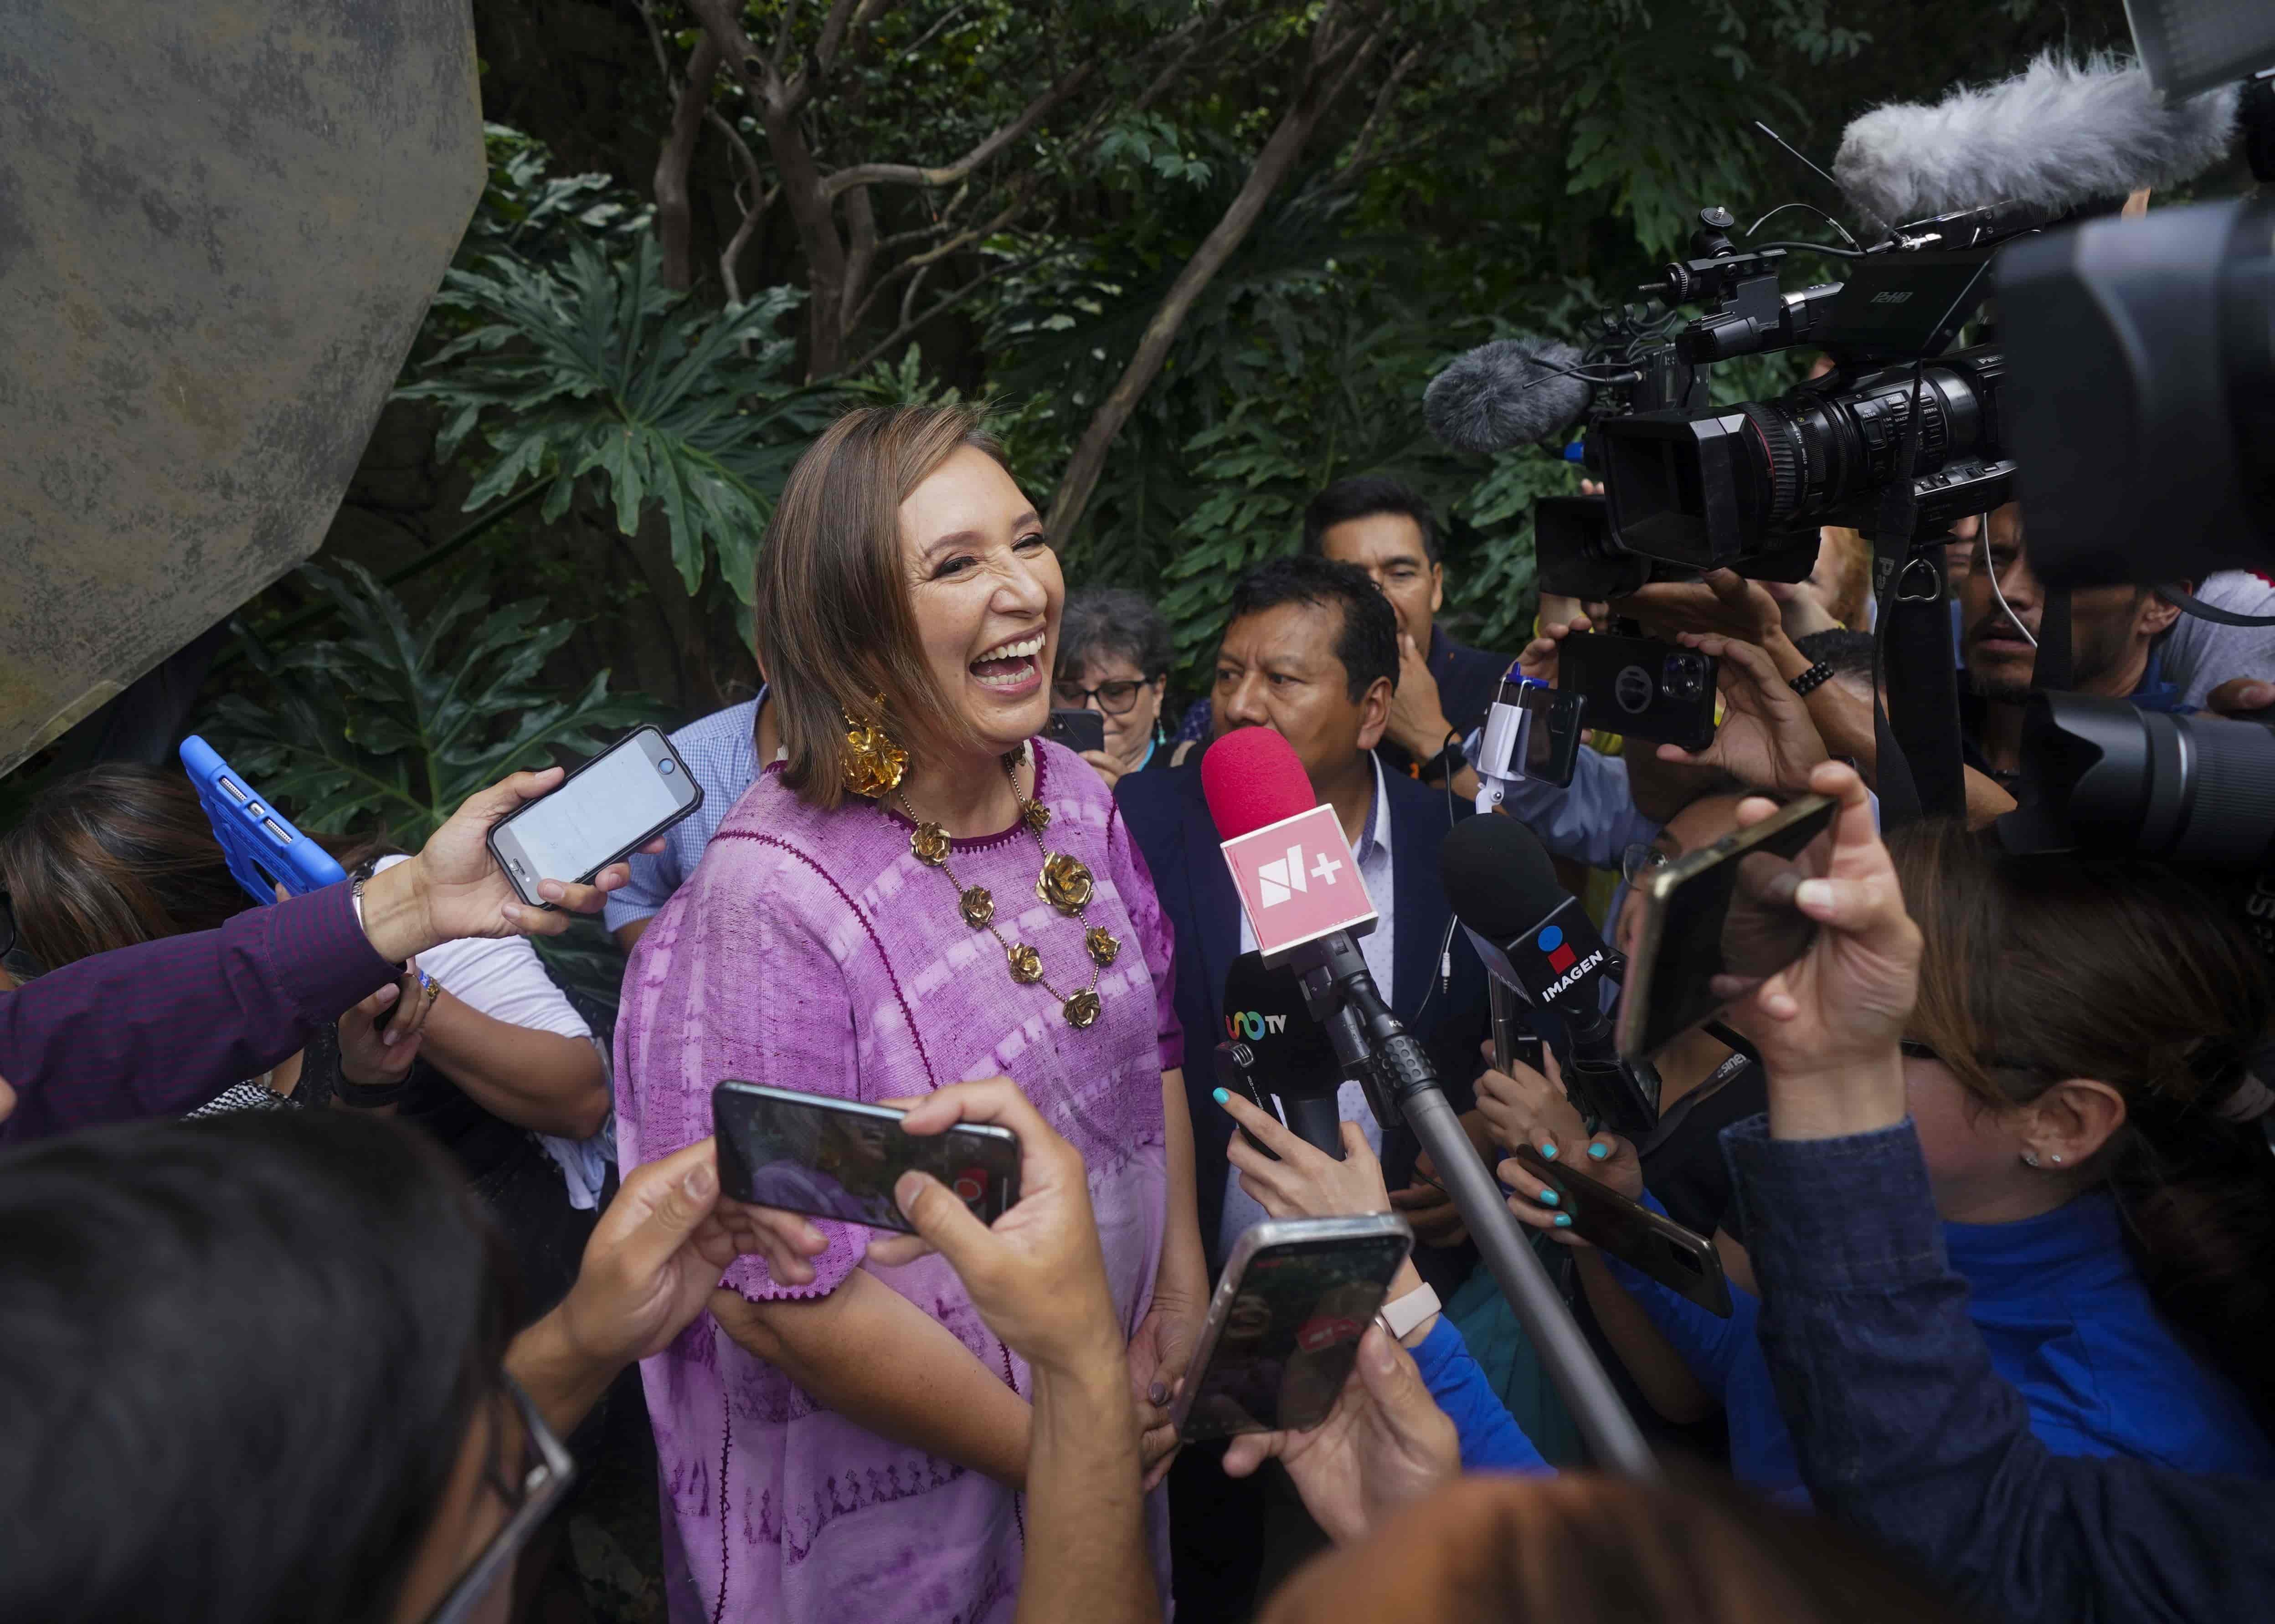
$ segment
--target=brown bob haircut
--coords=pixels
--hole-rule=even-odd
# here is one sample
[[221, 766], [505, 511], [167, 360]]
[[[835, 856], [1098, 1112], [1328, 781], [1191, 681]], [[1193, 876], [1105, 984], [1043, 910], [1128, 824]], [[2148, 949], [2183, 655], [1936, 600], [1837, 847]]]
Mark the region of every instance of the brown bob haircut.
[[925, 660], [918, 635], [898, 527], [898, 509], [917, 487], [961, 447], [976, 448], [1008, 468], [1001, 444], [982, 431], [982, 408], [971, 405], [902, 405], [862, 408], [843, 416], [821, 434], [794, 466], [768, 527], [755, 579], [755, 637], [786, 753], [784, 781], [802, 799], [824, 809], [835, 808], [845, 795], [840, 770], [847, 717], [879, 723], [914, 756], [928, 750], [960, 751], [975, 743]]
[[1946, 820], [1908, 825], [1888, 841], [1907, 906], [1924, 936], [1918, 994], [1907, 1034], [1927, 1046], [1975, 1100], [1994, 1111], [2025, 1106], [2066, 1078], [2102, 1081], [2123, 1097], [2128, 1117], [2091, 1162], [2117, 1201], [2128, 1245], [2158, 1308], [2241, 1386], [2267, 1425], [2275, 1420], [2275, 1165], [2256, 1122], [2235, 1122], [2221, 1114], [2243, 1086], [2252, 1058], [2267, 1042], [2275, 1007], [2264, 962], [2219, 902], [2161, 865], [2139, 859], [2013, 856]]

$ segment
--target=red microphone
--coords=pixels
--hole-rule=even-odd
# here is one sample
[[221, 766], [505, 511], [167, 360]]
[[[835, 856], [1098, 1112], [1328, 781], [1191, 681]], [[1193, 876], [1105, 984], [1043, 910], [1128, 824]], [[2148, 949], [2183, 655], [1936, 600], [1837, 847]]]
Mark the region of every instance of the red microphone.
[[1285, 963], [1296, 949], [1341, 933], [1357, 936], [1372, 930], [1377, 919], [1334, 809], [1319, 803], [1300, 760], [1284, 737], [1265, 727], [1248, 727], [1227, 735], [1206, 749], [1200, 767], [1204, 793], [1233, 878], [1266, 966]]

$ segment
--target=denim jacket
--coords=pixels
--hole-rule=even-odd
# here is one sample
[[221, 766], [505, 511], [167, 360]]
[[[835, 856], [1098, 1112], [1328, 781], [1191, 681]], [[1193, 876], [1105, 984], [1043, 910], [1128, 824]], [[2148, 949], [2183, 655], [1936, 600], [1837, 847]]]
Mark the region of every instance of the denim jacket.
[[1917, 1138], [1910, 1122], [1877, 1133], [1824, 1140], [1772, 1140], [1760, 1117], [1724, 1132], [1763, 1304], [1759, 1333], [1806, 1483], [1818, 1508], [1863, 1530], [1980, 1609], [2009, 1619], [2214, 1624], [2264, 1616], [2275, 1590], [2275, 1484], [2191, 1475], [2129, 1459], [2056, 1456], [2032, 1435], [2022, 1398], [1993, 1371], [1983, 1335], [1968, 1317], [1966, 1284], [1948, 1266]]

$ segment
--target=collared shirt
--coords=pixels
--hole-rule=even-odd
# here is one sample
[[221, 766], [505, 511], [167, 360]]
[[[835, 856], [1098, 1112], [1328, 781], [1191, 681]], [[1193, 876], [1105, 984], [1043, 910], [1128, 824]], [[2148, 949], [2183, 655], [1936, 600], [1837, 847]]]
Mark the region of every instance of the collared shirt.
[[[1353, 850], [1354, 862], [1379, 920], [1372, 932], [1358, 938], [1362, 956], [1378, 989], [1387, 998], [1394, 985], [1394, 895], [1389, 808], [1381, 760], [1372, 756], [1375, 782], [1367, 818]], [[1229, 1167], [1220, 1237], [1226, 1252], [1241, 1234], [1267, 1216], [1263, 1208], [1238, 1187], [1239, 1171]], [[1344, 1081], [1337, 1091], [1338, 1118], [1359, 1124], [1372, 1150], [1379, 1156], [1383, 1136], [1358, 1082]], [[1243, 910], [1240, 924], [1242, 953], [1255, 952], [1258, 941]]]
[[760, 708], [767, 702], [767, 690], [762, 686], [756, 699], [707, 715], [669, 736], [705, 797], [701, 806], [665, 833], [666, 850], [659, 854], [634, 853], [628, 860], [631, 881], [609, 895], [604, 910], [605, 925], [611, 931], [655, 915], [692, 872], [713, 836], [757, 778], [761, 764], [757, 758], [756, 727]]

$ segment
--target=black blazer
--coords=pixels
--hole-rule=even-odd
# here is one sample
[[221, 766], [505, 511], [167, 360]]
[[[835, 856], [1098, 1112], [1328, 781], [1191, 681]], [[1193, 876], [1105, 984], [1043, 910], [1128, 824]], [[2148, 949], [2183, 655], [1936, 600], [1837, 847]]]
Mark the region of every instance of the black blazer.
[[[1240, 903], [1205, 801], [1197, 759], [1179, 768], [1124, 775], [1115, 794], [1175, 935], [1175, 1007], [1186, 1038], [1184, 1076], [1193, 1129], [1198, 1198], [1204, 1243], [1213, 1270], [1221, 1265], [1218, 1245], [1233, 1120], [1213, 1100], [1213, 1048], [1222, 1037], [1222, 998], [1230, 964], [1240, 953]], [[1455, 933], [1450, 993], [1439, 987], [1439, 950], [1451, 913], [1439, 872], [1439, 845], [1455, 820], [1474, 812], [1456, 798], [1450, 818], [1445, 792], [1386, 772], [1394, 877], [1394, 984], [1387, 990], [1392, 1008], [1428, 1048], [1457, 1112], [1470, 1109], [1490, 1023], [1485, 970], [1464, 935]], [[1402, 1126], [1384, 1137], [1384, 1170], [1390, 1189], [1410, 1184], [1417, 1146]]]

